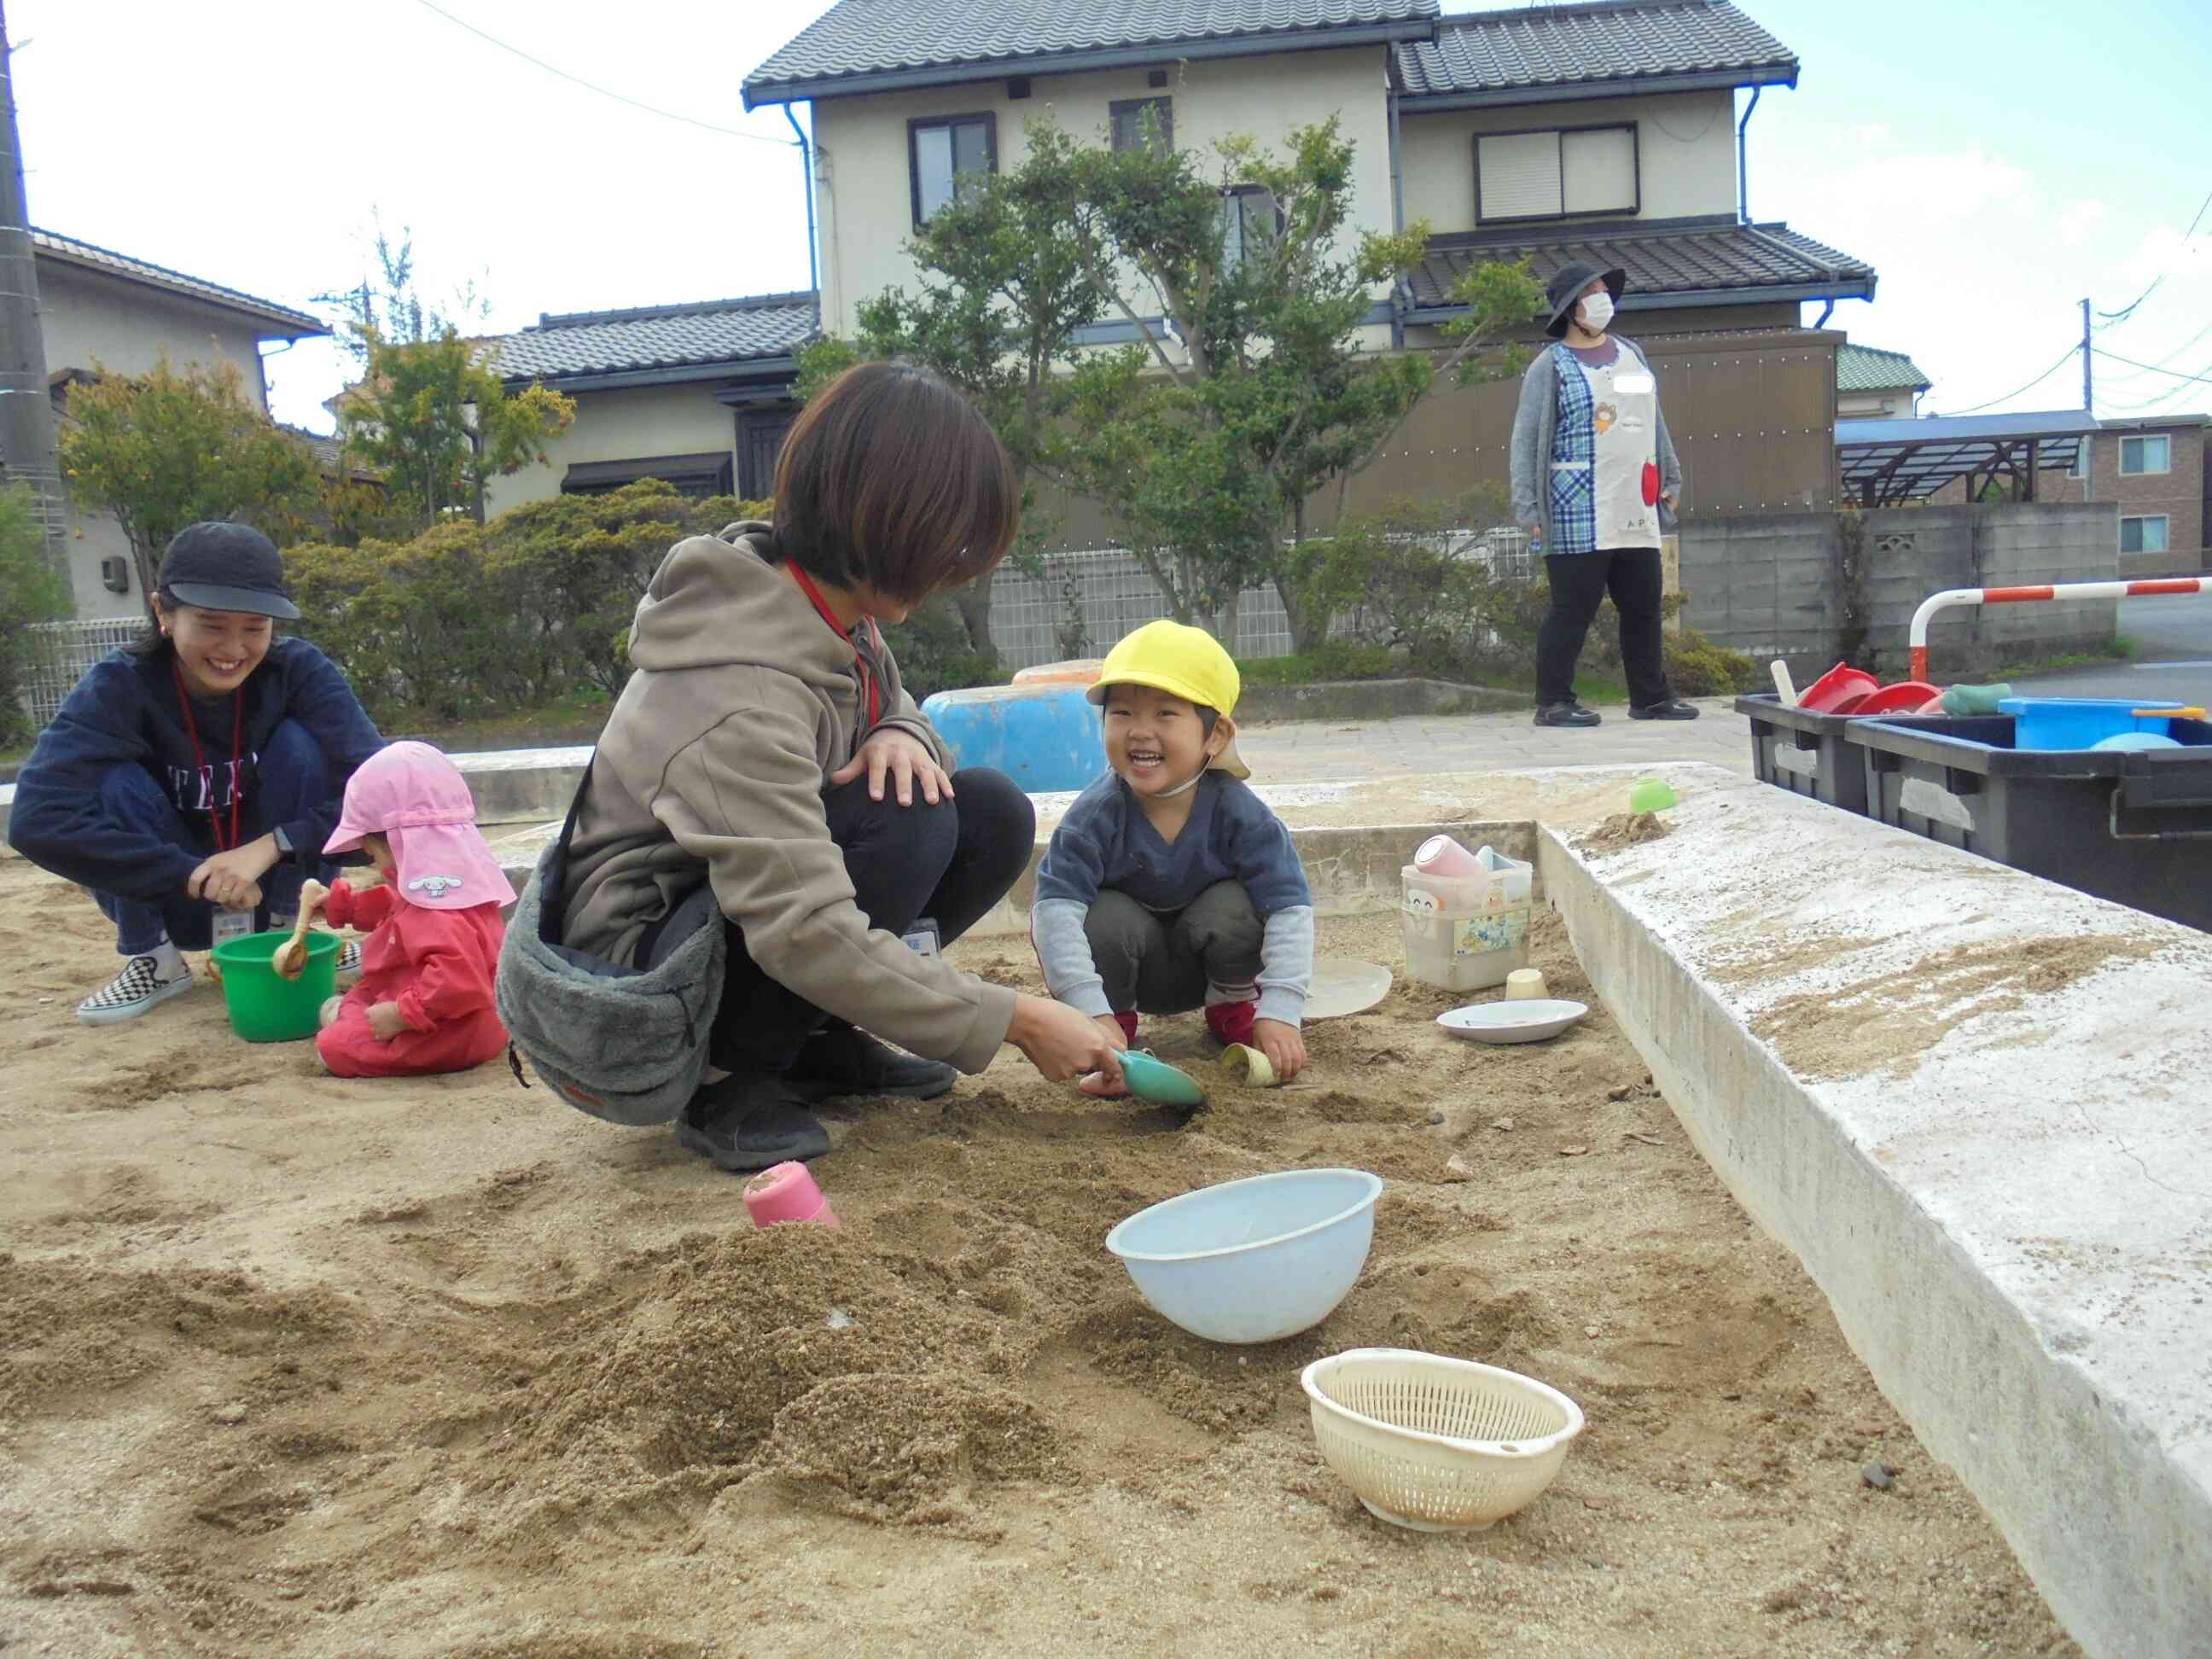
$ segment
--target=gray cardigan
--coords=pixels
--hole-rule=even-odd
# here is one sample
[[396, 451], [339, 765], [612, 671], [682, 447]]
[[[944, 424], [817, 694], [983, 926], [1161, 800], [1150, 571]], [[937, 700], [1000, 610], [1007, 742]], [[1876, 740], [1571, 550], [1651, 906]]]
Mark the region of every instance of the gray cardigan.
[[[1524, 375], [1510, 441], [1510, 492], [1513, 521], [1517, 526], [1540, 524], [1547, 551], [1558, 545], [1551, 515], [1551, 492], [1547, 486], [1555, 439], [1558, 384], [1553, 351], [1549, 344], [1535, 356]], [[1662, 412], [1655, 400], [1657, 459], [1662, 494], [1681, 500], [1681, 470]], [[1649, 372], [1650, 362], [1637, 344], [1625, 337], [1613, 335], [1616, 344], [1634, 354]], [[1661, 503], [1662, 533], [1672, 532], [1675, 514]]]

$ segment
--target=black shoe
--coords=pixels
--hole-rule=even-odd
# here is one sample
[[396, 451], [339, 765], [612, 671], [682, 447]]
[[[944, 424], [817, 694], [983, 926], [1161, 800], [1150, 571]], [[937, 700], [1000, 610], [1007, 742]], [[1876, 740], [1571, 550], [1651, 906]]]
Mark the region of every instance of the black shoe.
[[677, 1119], [674, 1133], [678, 1146], [709, 1158], [718, 1168], [735, 1172], [754, 1172], [787, 1161], [807, 1161], [829, 1152], [831, 1144], [825, 1129], [790, 1084], [783, 1079], [733, 1076], [700, 1089]]
[[951, 1066], [899, 1053], [846, 1022], [833, 1020], [807, 1040], [793, 1063], [786, 1081], [805, 1099], [819, 1100], [839, 1096], [894, 1096], [927, 1101], [951, 1091], [958, 1075]]
[[1664, 702], [1645, 705], [1632, 705], [1629, 712], [1632, 719], [1647, 720], [1692, 720], [1699, 718], [1700, 711], [1692, 704], [1679, 698], [1671, 698]]
[[1601, 715], [1571, 700], [1564, 702], [1539, 706], [1533, 723], [1539, 727], [1592, 727], [1601, 723]]

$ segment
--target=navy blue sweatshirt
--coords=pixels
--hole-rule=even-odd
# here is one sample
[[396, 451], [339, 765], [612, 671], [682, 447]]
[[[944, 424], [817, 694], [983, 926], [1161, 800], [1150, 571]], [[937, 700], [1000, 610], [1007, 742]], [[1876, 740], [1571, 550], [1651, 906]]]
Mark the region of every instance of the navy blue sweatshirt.
[[[140, 655], [118, 650], [90, 667], [74, 688], [20, 772], [9, 824], [9, 842], [19, 854], [52, 872], [94, 890], [158, 906], [183, 896], [185, 880], [208, 854], [117, 823], [101, 806], [101, 781], [115, 766], [140, 767], [177, 807], [195, 842], [212, 851], [211, 811], [228, 821], [235, 791], [242, 841], [280, 829], [298, 858], [313, 864], [336, 826], [345, 785], [356, 768], [383, 744], [380, 736], [337, 665], [305, 640], [280, 638], [234, 696], [244, 699], [240, 763], [233, 767], [234, 722], [241, 717], [231, 697], [191, 700], [204, 767], [186, 729], [170, 648]], [[330, 767], [332, 793], [307, 815], [280, 825], [262, 822], [254, 807], [259, 791], [259, 751], [285, 718], [297, 720], [319, 744]]]

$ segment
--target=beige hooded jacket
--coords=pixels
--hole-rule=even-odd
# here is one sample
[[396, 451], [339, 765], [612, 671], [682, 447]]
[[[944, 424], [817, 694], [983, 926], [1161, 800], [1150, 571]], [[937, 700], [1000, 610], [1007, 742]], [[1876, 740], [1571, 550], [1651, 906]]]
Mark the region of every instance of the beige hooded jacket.
[[[827, 775], [848, 762], [869, 733], [854, 654], [787, 577], [758, 554], [750, 538], [766, 542], [769, 526], [746, 521], [678, 544], [663, 560], [636, 611], [629, 648], [634, 672], [602, 734], [571, 848], [564, 942], [612, 960], [632, 963], [642, 935], [703, 880], [711, 882], [723, 915], [742, 929], [746, 951], [767, 975], [817, 1006], [922, 1055], [980, 1073], [1006, 1038], [1014, 994], [910, 950], [892, 934], [871, 928], [855, 903], [842, 849], [830, 839], [822, 797]], [[880, 690], [883, 726], [910, 732], [945, 763], [944, 746], [901, 684], [895, 660], [858, 630]]]

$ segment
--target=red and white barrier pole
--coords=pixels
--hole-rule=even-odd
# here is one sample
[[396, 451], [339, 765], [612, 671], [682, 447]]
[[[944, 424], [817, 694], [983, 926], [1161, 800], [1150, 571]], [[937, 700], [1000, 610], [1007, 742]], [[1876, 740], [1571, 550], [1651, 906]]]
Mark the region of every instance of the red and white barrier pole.
[[1911, 679], [1929, 681], [1928, 628], [1936, 612], [1955, 606], [2044, 601], [2085, 601], [2156, 596], [2212, 596], [2212, 578], [2178, 577], [2027, 586], [1954, 589], [1937, 592], [1923, 602], [1911, 619], [1910, 635]]

